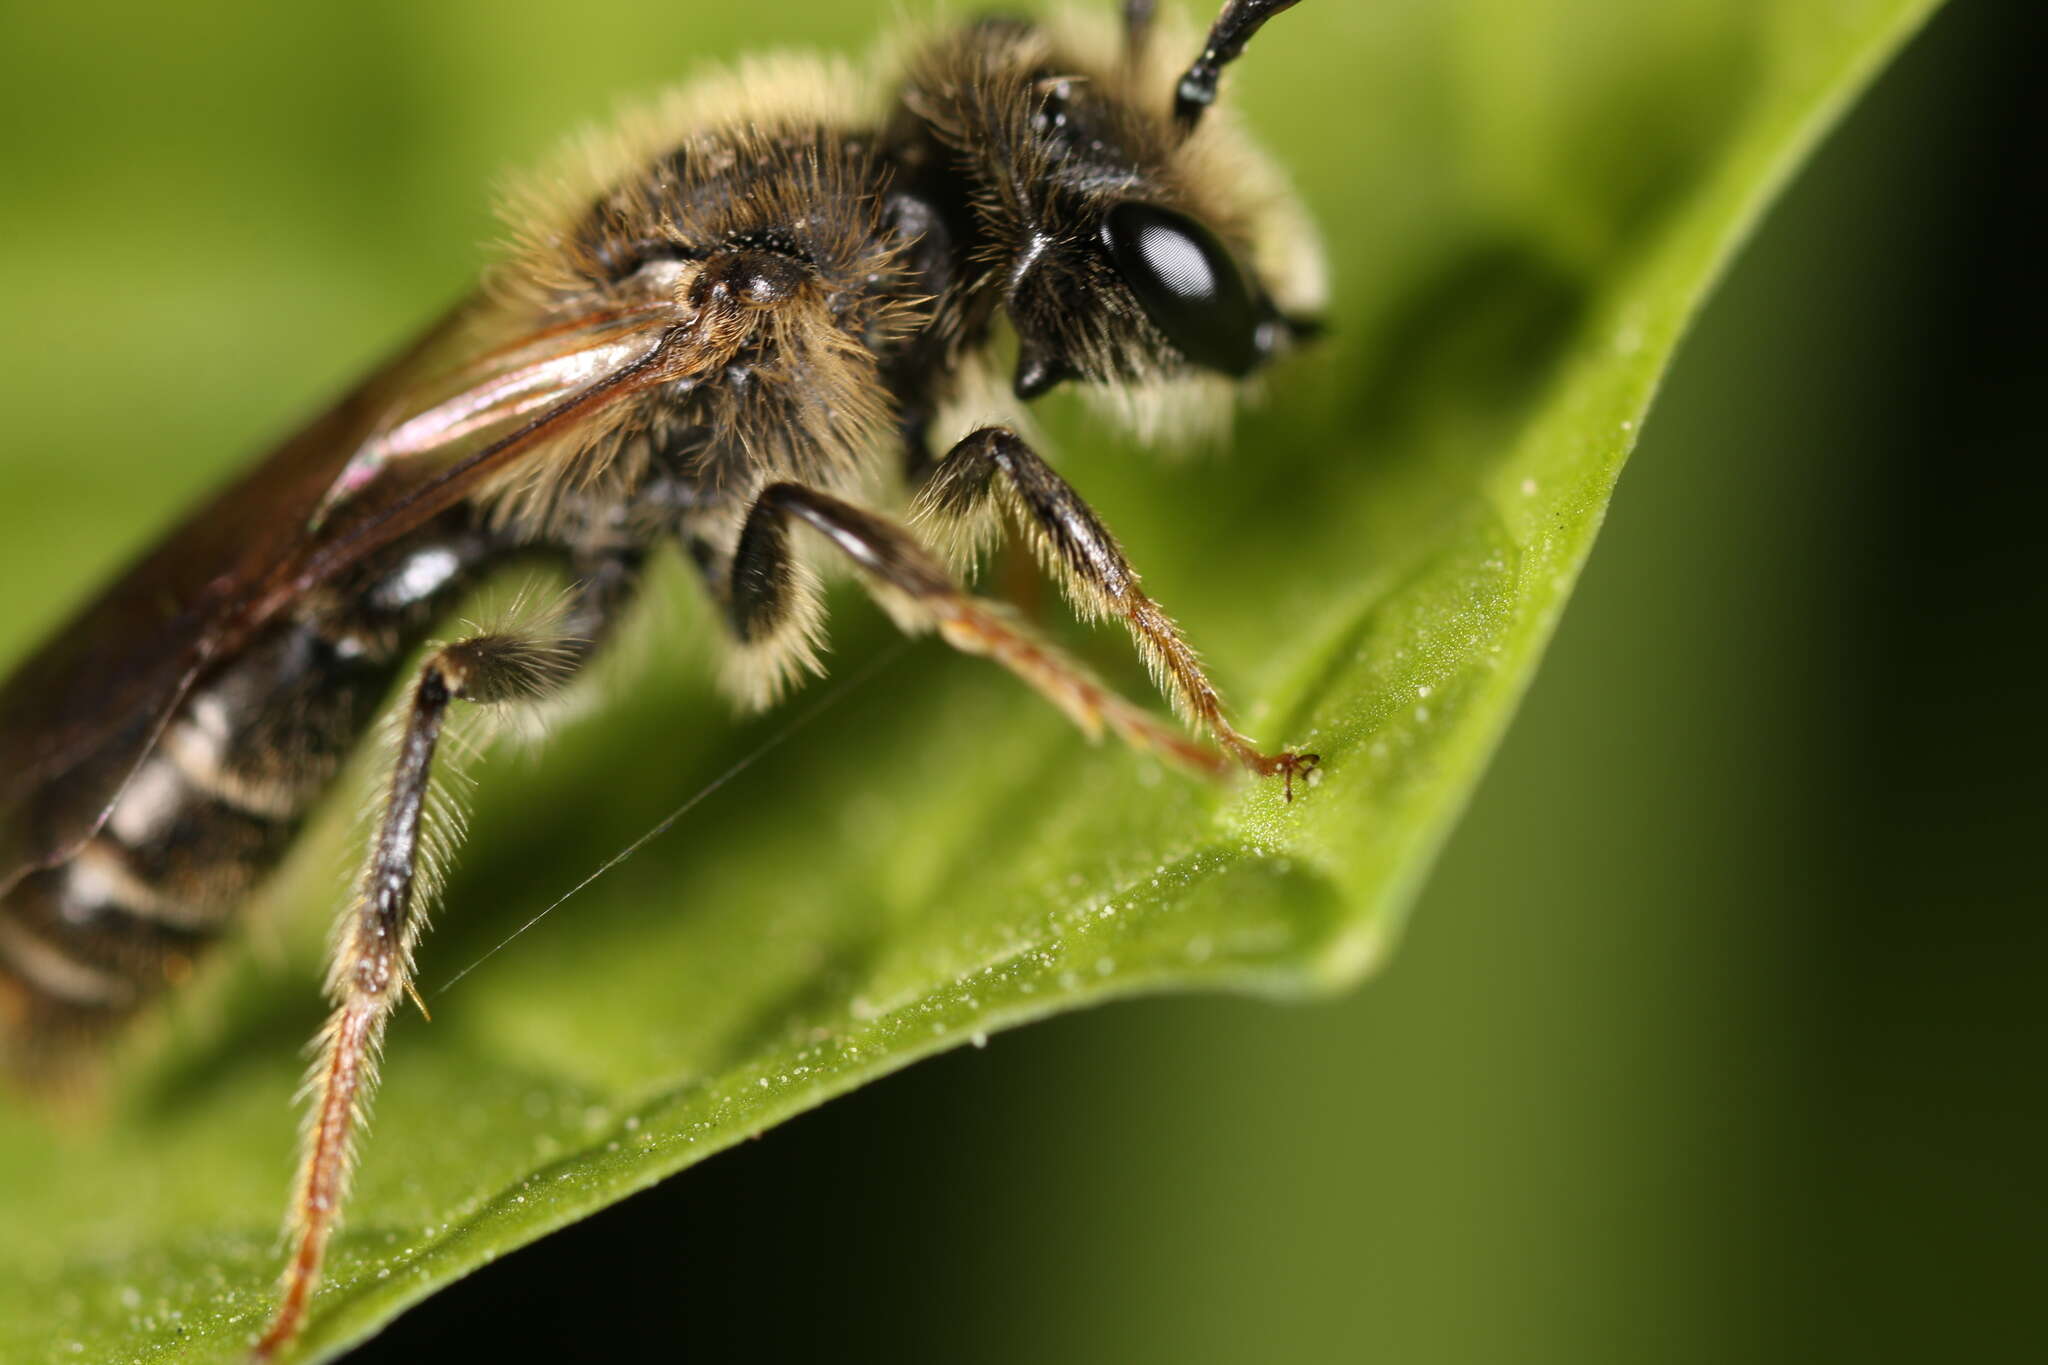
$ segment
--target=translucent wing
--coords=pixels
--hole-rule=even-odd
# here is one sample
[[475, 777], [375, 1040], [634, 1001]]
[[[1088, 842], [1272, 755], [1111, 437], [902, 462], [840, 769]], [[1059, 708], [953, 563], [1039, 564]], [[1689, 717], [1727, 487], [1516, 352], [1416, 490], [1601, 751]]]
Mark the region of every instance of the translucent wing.
[[33, 869], [61, 862], [94, 832], [191, 687], [301, 596], [452, 505], [538, 447], [567, 437], [606, 409], [677, 376], [678, 335], [660, 302], [594, 314], [492, 346], [479, 341], [488, 305], [468, 303], [183, 521], [22, 663], [0, 689], [0, 894]]

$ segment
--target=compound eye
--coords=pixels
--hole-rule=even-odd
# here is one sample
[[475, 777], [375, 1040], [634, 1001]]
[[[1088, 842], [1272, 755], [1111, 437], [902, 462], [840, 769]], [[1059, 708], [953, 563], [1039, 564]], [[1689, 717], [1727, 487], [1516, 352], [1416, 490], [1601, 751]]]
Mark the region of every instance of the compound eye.
[[1109, 210], [1101, 236], [1121, 276], [1155, 324], [1192, 363], [1240, 377], [1249, 374], [1262, 358], [1257, 336], [1264, 314], [1228, 251], [1202, 226], [1182, 214], [1147, 204], [1126, 201]]

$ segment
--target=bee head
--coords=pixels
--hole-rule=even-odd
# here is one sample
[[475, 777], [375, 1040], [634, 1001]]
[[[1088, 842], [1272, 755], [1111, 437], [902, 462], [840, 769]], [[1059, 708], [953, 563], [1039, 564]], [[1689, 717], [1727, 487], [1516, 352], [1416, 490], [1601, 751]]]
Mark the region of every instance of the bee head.
[[1010, 19], [986, 19], [952, 38], [915, 70], [907, 102], [951, 151], [969, 188], [981, 285], [1017, 335], [1014, 392], [1030, 400], [1069, 380], [1095, 385], [1142, 425], [1158, 427], [1175, 410], [1217, 411], [1238, 384], [1312, 333], [1322, 291], [1320, 253], [1284, 180], [1214, 105], [1219, 73], [1260, 24], [1295, 0], [1230, 0], [1201, 46], [1154, 32], [1150, 5], [1126, 0], [1123, 43], [1078, 21], [1047, 27]]

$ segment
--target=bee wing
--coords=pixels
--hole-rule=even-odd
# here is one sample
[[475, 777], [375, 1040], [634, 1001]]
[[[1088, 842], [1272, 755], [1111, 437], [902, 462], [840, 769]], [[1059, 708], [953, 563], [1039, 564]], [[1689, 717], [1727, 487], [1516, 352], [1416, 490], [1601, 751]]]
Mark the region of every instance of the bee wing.
[[0, 687], [0, 895], [35, 868], [59, 864], [93, 835], [191, 687], [300, 597], [457, 502], [528, 453], [675, 372], [661, 364], [671, 339], [654, 307], [627, 309], [572, 322], [490, 349], [470, 341], [484, 304], [464, 305], [186, 519], [57, 632]]

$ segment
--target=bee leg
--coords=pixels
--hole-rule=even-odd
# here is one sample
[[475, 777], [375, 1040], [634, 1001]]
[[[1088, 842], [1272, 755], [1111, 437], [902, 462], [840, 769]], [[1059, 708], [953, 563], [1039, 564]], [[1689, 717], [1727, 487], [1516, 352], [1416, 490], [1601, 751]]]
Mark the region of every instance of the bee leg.
[[858, 568], [879, 600], [906, 630], [933, 628], [955, 649], [992, 658], [1050, 700], [1092, 737], [1106, 728], [1134, 747], [1154, 750], [1198, 770], [1217, 774], [1228, 767], [1222, 756], [1108, 689], [1055, 647], [1039, 639], [998, 604], [969, 593], [905, 528], [824, 493], [789, 482], [766, 487], [751, 507], [741, 531], [727, 581], [727, 610], [741, 646], [768, 644], [787, 631], [791, 618], [801, 612], [804, 588], [787, 543], [791, 518], [819, 532]]
[[298, 1333], [347, 1192], [354, 1131], [364, 1118], [374, 1089], [376, 1060], [388, 1018], [412, 992], [413, 951], [424, 925], [434, 874], [433, 829], [423, 831], [430, 810], [432, 765], [449, 706], [458, 700], [487, 705], [535, 701], [558, 689], [588, 651], [588, 643], [546, 635], [508, 632], [480, 635], [445, 646], [426, 659], [414, 690], [365, 870], [338, 930], [325, 992], [335, 1007], [317, 1039], [317, 1057], [305, 1087], [311, 1102], [287, 1230], [293, 1245], [274, 1318], [254, 1349], [255, 1359], [267, 1360]]
[[1282, 777], [1291, 799], [1293, 779], [1317, 766], [1315, 754], [1284, 752], [1268, 755], [1228, 723], [1217, 692], [1173, 621], [1141, 588], [1139, 578], [1113, 536], [1071, 486], [1010, 429], [987, 426], [963, 438], [937, 466], [918, 496], [916, 518], [960, 529], [963, 553], [970, 554], [999, 531], [998, 512], [1006, 507], [1082, 618], [1120, 617], [1127, 625], [1142, 657], [1177, 710], [1210, 733], [1225, 752], [1256, 775]]

